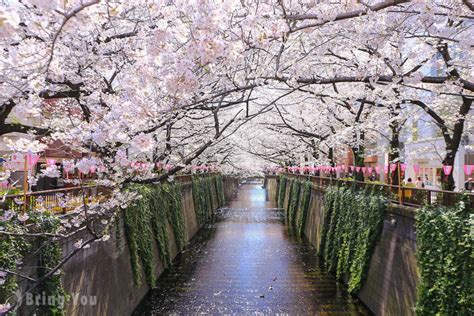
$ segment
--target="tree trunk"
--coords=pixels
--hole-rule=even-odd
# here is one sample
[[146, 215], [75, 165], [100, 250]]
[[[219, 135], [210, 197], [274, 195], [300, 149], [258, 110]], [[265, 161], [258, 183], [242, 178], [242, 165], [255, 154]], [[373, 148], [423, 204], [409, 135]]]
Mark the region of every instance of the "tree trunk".
[[[364, 167], [364, 151], [365, 151], [363, 146], [358, 146], [360, 147], [352, 147], [351, 149], [353, 154], [354, 162], [354, 166]], [[354, 174], [354, 176], [355, 180], [360, 181], [364, 181], [364, 175], [362, 171], [358, 173], [355, 169]]]
[[[454, 172], [454, 167], [453, 169], [449, 175], [449, 176], [445, 175], [443, 170], [441, 173], [441, 189], [449, 191], [453, 191], [455, 186], [453, 174]], [[454, 166], [454, 161], [456, 157], [457, 148], [456, 151], [452, 151], [447, 153], [443, 160], [443, 166]]]
[[446, 145], [446, 155], [442, 162], [444, 166], [453, 166], [453, 170], [451, 171], [450, 175], [446, 176], [443, 171], [441, 175], [442, 189], [451, 191], [455, 189], [455, 184], [453, 175], [454, 171], [454, 164], [457, 152], [461, 143], [462, 137], [464, 133], [464, 127], [465, 117], [469, 112], [471, 108], [474, 99], [462, 96], [463, 103], [460, 109], [458, 119], [454, 125], [452, 137], [444, 137]]
[[[388, 160], [390, 164], [399, 162], [400, 158], [400, 138], [399, 140], [400, 132], [400, 128], [398, 123], [395, 119], [390, 124], [391, 134], [389, 154]], [[399, 185], [399, 178], [398, 174], [400, 169], [398, 167], [391, 175], [391, 179], [390, 183], [393, 185]], [[390, 171], [390, 165], [389, 167], [389, 173]]]

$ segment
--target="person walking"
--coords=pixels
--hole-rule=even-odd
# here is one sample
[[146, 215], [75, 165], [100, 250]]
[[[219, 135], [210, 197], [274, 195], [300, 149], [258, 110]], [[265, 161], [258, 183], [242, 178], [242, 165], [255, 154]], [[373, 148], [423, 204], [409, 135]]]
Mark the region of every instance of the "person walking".
[[470, 178], [464, 183], [464, 187], [466, 191], [472, 192], [473, 190], [474, 185], [473, 184], [473, 180], [474, 179]]
[[419, 189], [425, 188], [425, 185], [421, 177], [417, 177], [417, 180], [415, 182], [415, 187]]

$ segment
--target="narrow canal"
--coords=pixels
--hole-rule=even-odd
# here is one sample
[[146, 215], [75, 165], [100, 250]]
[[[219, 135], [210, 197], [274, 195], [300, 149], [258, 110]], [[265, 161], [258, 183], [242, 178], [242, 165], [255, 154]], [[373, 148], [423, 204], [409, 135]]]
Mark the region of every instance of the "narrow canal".
[[313, 248], [307, 242], [295, 240], [284, 225], [283, 213], [275, 208], [275, 204], [266, 201], [266, 192], [257, 184], [243, 184], [228, 207], [217, 212], [214, 224], [207, 226], [192, 240], [191, 244], [175, 263], [158, 281], [158, 287], [150, 292], [133, 314], [136, 315], [191, 314], [272, 314], [281, 313], [290, 314], [353, 315], [366, 315], [370, 313], [338, 284], [333, 276], [323, 270]]

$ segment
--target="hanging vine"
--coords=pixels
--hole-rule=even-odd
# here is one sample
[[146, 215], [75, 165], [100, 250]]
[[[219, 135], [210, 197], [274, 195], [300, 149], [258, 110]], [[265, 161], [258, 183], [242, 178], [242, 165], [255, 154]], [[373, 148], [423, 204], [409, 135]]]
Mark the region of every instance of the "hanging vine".
[[284, 202], [286, 193], [287, 177], [286, 177], [282, 175], [279, 180], [278, 200], [278, 207], [282, 209], [284, 208]]
[[218, 203], [218, 207], [223, 207], [225, 203], [224, 189], [223, 182], [223, 178], [220, 174], [215, 177], [214, 176], [215, 182], [216, 191]]
[[287, 215], [287, 220], [289, 225], [293, 227], [294, 225], [295, 227], [295, 220], [298, 207], [300, 192], [300, 190], [301, 182], [297, 180], [292, 180], [291, 183], [290, 193], [288, 206]]
[[474, 315], [474, 268], [473, 243], [474, 211], [467, 206], [465, 201], [461, 201], [454, 207], [426, 206], [417, 212], [416, 220], [417, 242], [417, 255], [421, 273], [421, 278], [418, 290], [418, 298], [416, 310], [418, 315]]
[[145, 274], [146, 281], [151, 288], [155, 287], [157, 275], [155, 271], [156, 265], [155, 258], [153, 254], [153, 244], [156, 243], [160, 260], [167, 267], [171, 262], [167, 225], [171, 225], [175, 238], [178, 251], [181, 251], [185, 245], [185, 234], [184, 219], [182, 209], [182, 198], [180, 185], [173, 183], [172, 184], [154, 185], [137, 185], [129, 188], [138, 193], [141, 197], [126, 209], [124, 213], [124, 221], [125, 231], [131, 255], [131, 263], [134, 279], [136, 284], [140, 284], [142, 278], [141, 266]]
[[137, 285], [141, 284], [142, 276], [141, 265], [145, 273], [146, 280], [150, 287], [154, 287], [156, 282], [155, 265], [153, 253], [153, 236], [151, 228], [152, 218], [150, 203], [151, 188], [148, 186], [135, 185], [130, 189], [140, 194], [140, 198], [127, 208], [125, 212], [124, 221], [125, 231], [129, 247], [131, 260], [131, 264], [134, 280]]
[[[195, 175], [192, 180], [192, 189], [194, 205], [195, 211], [197, 216], [198, 222], [200, 226], [204, 225], [208, 220], [212, 218], [215, 209], [218, 208], [220, 203], [223, 203], [223, 191], [222, 176], [220, 180], [217, 176], [201, 178]], [[222, 193], [218, 192], [218, 186], [216, 186], [216, 182], [219, 183], [222, 188]]]
[[352, 189], [341, 187], [329, 187], [325, 195], [324, 222], [320, 248], [327, 269], [336, 274], [338, 278], [347, 277], [350, 292], [354, 293], [359, 290], [367, 273], [374, 248], [382, 229], [384, 212], [387, 204], [386, 199], [376, 191], [356, 191]]
[[184, 247], [186, 242], [185, 239], [185, 226], [183, 214], [182, 209], [182, 194], [180, 185], [174, 184], [166, 184], [162, 186], [162, 191], [164, 191], [165, 195], [166, 204], [168, 208], [167, 210], [168, 218], [172, 226], [177, 246], [178, 252], [180, 252]]
[[[41, 236], [40, 241], [41, 245], [39, 251], [37, 275], [39, 279], [51, 271], [60, 261], [62, 257], [62, 249], [58, 242]], [[65, 302], [67, 302], [69, 298], [62, 285], [61, 278], [62, 274], [58, 273], [53, 275], [42, 282], [39, 285], [35, 290], [35, 294], [39, 296], [59, 298], [61, 297], [65, 298]], [[64, 305], [58, 305], [59, 300], [55, 300], [53, 304], [39, 305], [35, 306], [35, 313], [38, 315], [64, 315]], [[55, 216], [50, 216], [41, 222], [42, 230], [45, 231], [56, 233], [59, 227], [60, 220]]]
[[[21, 260], [31, 246], [31, 244], [23, 237], [17, 237], [13, 238], [9, 236], [2, 236], [0, 239], [0, 267], [5, 270], [14, 271], [17, 269], [17, 262]], [[7, 274], [2, 277], [3, 284], [0, 285], [0, 302], [7, 302], [18, 288], [17, 279], [13, 274]], [[13, 222], [9, 222], [2, 225], [2, 229], [8, 232], [20, 234], [26, 233], [26, 228]]]
[[[2, 230], [19, 235], [13, 236], [9, 236], [3, 235], [0, 239], [0, 268], [4, 271], [9, 271], [16, 272], [19, 263], [37, 250], [37, 254], [34, 254], [33, 259], [37, 260], [36, 269], [36, 276], [38, 280], [42, 278], [58, 265], [62, 257], [62, 248], [54, 238], [44, 236], [38, 237], [30, 241], [25, 237], [20, 235], [28, 233], [28, 228], [22, 223], [14, 219], [0, 224]], [[60, 219], [48, 211], [42, 212], [34, 212], [28, 209], [29, 223], [29, 229], [34, 231], [38, 230], [47, 233], [54, 234], [58, 233]], [[64, 298], [67, 302], [68, 296], [64, 290], [61, 280], [61, 274], [58, 273], [38, 283], [36, 288], [33, 294], [45, 297]], [[7, 273], [0, 278], [2, 282], [0, 285], [0, 298], [2, 302], [12, 302], [15, 298], [15, 293], [18, 289], [18, 279], [13, 273]], [[40, 304], [34, 306], [34, 312], [39, 315], [62, 315], [64, 306], [59, 302], [63, 300], [56, 299], [51, 301], [46, 305]], [[33, 245], [37, 248], [32, 249]]]
[[299, 219], [297, 223], [297, 231], [299, 236], [303, 236], [305, 227], [306, 226], [307, 216], [309, 210], [311, 194], [311, 190], [312, 186], [311, 182], [307, 181], [303, 183], [303, 190], [301, 198], [301, 213], [299, 217]]

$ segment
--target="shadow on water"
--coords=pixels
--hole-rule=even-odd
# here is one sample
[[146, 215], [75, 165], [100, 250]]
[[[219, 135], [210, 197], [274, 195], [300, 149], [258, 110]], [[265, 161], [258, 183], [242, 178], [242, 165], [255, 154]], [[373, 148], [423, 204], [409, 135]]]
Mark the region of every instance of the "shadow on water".
[[306, 241], [295, 237], [284, 224], [284, 213], [266, 200], [266, 191], [256, 185], [246, 184], [241, 187], [236, 197], [229, 206], [216, 212], [213, 222], [202, 229], [191, 241], [188, 247], [175, 261], [174, 265], [159, 278], [156, 290], [151, 290], [136, 309], [133, 315], [194, 314], [272, 314], [279, 313], [292, 314], [347, 315], [369, 315], [370, 313], [363, 305], [349, 295], [330, 273], [325, 272], [314, 248]]

